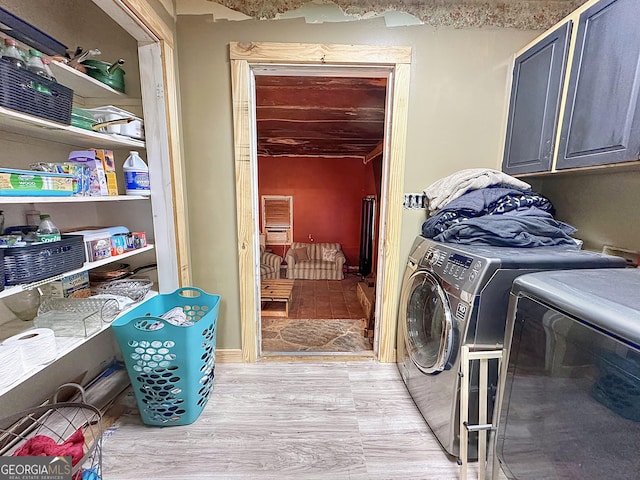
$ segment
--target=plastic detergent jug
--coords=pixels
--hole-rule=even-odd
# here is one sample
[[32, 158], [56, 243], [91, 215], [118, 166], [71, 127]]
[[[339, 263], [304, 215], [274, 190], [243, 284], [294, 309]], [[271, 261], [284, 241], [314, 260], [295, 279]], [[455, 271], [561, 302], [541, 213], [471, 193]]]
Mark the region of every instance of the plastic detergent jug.
[[126, 193], [128, 195], [150, 195], [150, 185], [148, 168], [144, 161], [139, 157], [138, 152], [130, 150], [129, 155], [124, 164], [123, 169], [125, 175]]

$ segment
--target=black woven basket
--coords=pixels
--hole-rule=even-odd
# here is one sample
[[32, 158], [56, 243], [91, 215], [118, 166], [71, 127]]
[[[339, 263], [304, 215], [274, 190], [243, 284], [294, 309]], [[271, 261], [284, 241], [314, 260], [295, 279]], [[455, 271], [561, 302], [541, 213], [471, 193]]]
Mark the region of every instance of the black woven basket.
[[12, 65], [8, 60], [0, 58], [0, 106], [50, 120], [69, 125], [71, 120], [71, 111], [74, 91], [53, 81], [48, 80], [23, 68], [18, 68]]
[[3, 258], [4, 252], [3, 254], [3, 249], [0, 249], [0, 291], [4, 290], [5, 283], [4, 274], [4, 265]]
[[3, 265], [4, 269], [4, 285], [16, 285], [35, 282], [82, 267], [85, 260], [85, 253], [83, 237], [75, 235], [62, 235], [62, 241], [30, 245], [22, 247], [14, 247], [3, 249], [4, 255]]

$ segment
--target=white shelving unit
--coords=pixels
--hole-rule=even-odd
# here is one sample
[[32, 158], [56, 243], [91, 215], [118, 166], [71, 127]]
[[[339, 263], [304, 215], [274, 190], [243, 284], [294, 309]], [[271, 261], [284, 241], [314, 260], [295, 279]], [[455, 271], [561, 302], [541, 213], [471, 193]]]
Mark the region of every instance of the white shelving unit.
[[107, 202], [132, 201], [149, 200], [149, 196], [130, 195], [108, 196], [83, 197], [67, 196], [54, 196], [50, 197], [42, 196], [4, 196], [0, 195], [0, 204], [30, 204], [35, 203], [39, 204], [70, 203], [84, 203]]
[[95, 132], [29, 115], [2, 107], [0, 107], [0, 130], [39, 138], [67, 145], [76, 146], [94, 147], [98, 144], [104, 148], [145, 148], [145, 142], [121, 135]]
[[[95, 332], [91, 335], [86, 337], [55, 337], [56, 347], [56, 357], [53, 362], [72, 352], [74, 350], [94, 337], [98, 335], [109, 327], [111, 323], [104, 323], [99, 331]], [[12, 383], [4, 387], [0, 388], [0, 396], [1, 396], [29, 378], [46, 368], [48, 364], [44, 364], [33, 368], [25, 372], [17, 379]], [[31, 328], [34, 322], [25, 322], [20, 320], [16, 320], [7, 324], [3, 325], [4, 329], [8, 331], [14, 330], [16, 335], [25, 330], [25, 325]], [[126, 314], [130, 310], [141, 303], [136, 303], [121, 312], [119, 316]], [[150, 291], [143, 301], [145, 301], [158, 294], [154, 291]]]
[[126, 95], [89, 76], [61, 62], [53, 61], [51, 64], [52, 71], [58, 83], [62, 84], [73, 90], [75, 95], [85, 98], [121, 99]]
[[[0, 131], [55, 143], [72, 149], [93, 148], [101, 148], [114, 150], [147, 149], [144, 141], [120, 135], [97, 132], [59, 123], [2, 107], [0, 107]], [[126, 95], [63, 63], [52, 62], [51, 67], [58, 82], [74, 90], [74, 104], [77, 99], [81, 105], [86, 101], [96, 103], [103, 102], [107, 104], [132, 101]], [[79, 208], [93, 204], [107, 204], [113, 202], [146, 202], [150, 209], [151, 203], [150, 197], [129, 195], [90, 197], [60, 196], [0, 196], [0, 206], [4, 208], [13, 206], [19, 210], [23, 205], [60, 204], [70, 204]], [[155, 249], [153, 243], [148, 246], [94, 262], [86, 262], [80, 268], [33, 283], [5, 287], [0, 293], [0, 299], [31, 289], [76, 273], [87, 271], [112, 263], [121, 262], [129, 258], [140, 255]], [[11, 384], [0, 388], [1, 397], [61, 358], [71, 353], [79, 347], [97, 336], [109, 327], [111, 323], [105, 323], [101, 330], [87, 337], [56, 337], [56, 358], [51, 363], [32, 368]], [[16, 319], [0, 324], [0, 340], [33, 328], [33, 322]], [[150, 292], [147, 298], [158, 293]], [[28, 139], [24, 145], [28, 149]]]
[[[153, 183], [150, 197], [129, 196], [109, 197], [16, 197], [0, 196], [0, 209], [4, 210], [6, 226], [21, 225], [30, 210], [47, 211], [61, 229], [68, 230], [97, 226], [126, 225], [131, 231], [145, 231], [151, 245], [110, 259], [88, 263], [68, 274], [91, 270], [107, 263], [124, 261], [134, 267], [155, 262], [158, 266], [152, 277], [160, 294], [176, 289], [183, 275], [176, 246], [181, 237], [177, 227], [174, 191], [174, 158], [181, 163], [181, 156], [170, 140], [177, 137], [177, 109], [173, 95], [169, 94], [176, 86], [173, 78], [164, 74], [173, 68], [173, 50], [163, 48], [163, 41], [172, 46], [172, 32], [152, 10], [145, 0], [131, 4], [117, 0], [67, 0], [58, 2], [61, 8], [52, 8], [47, 14], [47, 22], [61, 39], [71, 39], [78, 44], [98, 48], [109, 58], [124, 58], [127, 63], [127, 93], [122, 93], [64, 64], [52, 63], [52, 70], [58, 82], [74, 91], [74, 105], [84, 108], [112, 105], [133, 111], [146, 122], [146, 141], [123, 136], [86, 130], [0, 107], [0, 147], [3, 167], [27, 170], [32, 162], [65, 162], [69, 151], [92, 148], [113, 150], [119, 175], [128, 150], [143, 151], [152, 174]], [[26, 404], [42, 401], [45, 394], [68, 379], [94, 376], [118, 352], [107, 329], [90, 337], [77, 339], [56, 338], [58, 345], [56, 359], [45, 367], [29, 372], [8, 387], [0, 387], [0, 411], [11, 412], [22, 410]], [[29, 329], [32, 323], [14, 319], [2, 300], [34, 285], [7, 287], [0, 294], [0, 340]], [[26, 21], [41, 24], [41, 10], [27, 2], [20, 2], [19, 16]], [[101, 28], [84, 29], [89, 21]], [[161, 26], [157, 33], [147, 25]], [[141, 18], [139, 8], [145, 13]]]

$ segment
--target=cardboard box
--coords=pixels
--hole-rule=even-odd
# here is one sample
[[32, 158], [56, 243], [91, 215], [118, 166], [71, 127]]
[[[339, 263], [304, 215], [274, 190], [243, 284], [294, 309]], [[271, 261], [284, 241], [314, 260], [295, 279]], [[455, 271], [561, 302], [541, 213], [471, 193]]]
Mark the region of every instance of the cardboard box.
[[104, 196], [108, 195], [106, 178], [102, 160], [96, 157], [96, 151], [92, 150], [87, 150], [85, 151], [72, 151], [69, 155], [69, 161], [83, 164], [88, 166], [90, 171], [89, 186], [88, 192], [90, 196]]
[[112, 256], [112, 252], [110, 238], [109, 236], [101, 236], [88, 238], [85, 234], [85, 244], [87, 261], [91, 262], [101, 260]]
[[125, 236], [126, 242], [126, 249], [131, 250], [146, 247], [147, 245], [146, 232], [131, 232]]
[[101, 160], [105, 176], [107, 191], [108, 196], [118, 196], [118, 188], [113, 151], [102, 149], [91, 149], [95, 152], [96, 158]]
[[131, 235], [133, 238], [133, 242], [134, 248], [143, 248], [147, 246], [146, 232], [132, 232]]
[[109, 231], [104, 229], [98, 229], [94, 230], [77, 230], [66, 232], [75, 235], [82, 235], [85, 246], [85, 255], [87, 263], [111, 257], [111, 246], [110, 239], [111, 235]]
[[111, 244], [111, 255], [114, 256], [122, 254], [127, 250], [127, 243], [126, 239], [129, 234], [121, 234], [112, 236], [110, 240]]
[[[80, 230], [68, 230], [63, 233], [78, 235], [82, 235], [86, 248], [86, 256], [88, 262], [99, 260], [124, 253], [128, 248], [129, 237], [131, 237], [133, 243], [133, 236], [126, 227], [122, 226], [106, 227], [96, 227], [90, 226]], [[143, 241], [146, 247], [146, 237], [145, 232], [137, 232], [138, 243]]]
[[59, 298], [85, 298], [91, 295], [90, 286], [89, 273], [86, 271], [63, 277], [61, 280], [50, 282], [50, 292], [52, 297]]

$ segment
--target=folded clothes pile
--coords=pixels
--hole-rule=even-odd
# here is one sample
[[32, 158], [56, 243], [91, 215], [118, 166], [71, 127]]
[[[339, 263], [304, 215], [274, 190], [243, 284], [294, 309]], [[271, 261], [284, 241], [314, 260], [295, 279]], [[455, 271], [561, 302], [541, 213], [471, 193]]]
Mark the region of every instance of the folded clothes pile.
[[422, 235], [438, 241], [465, 244], [522, 247], [529, 247], [563, 245], [578, 247], [577, 243], [571, 236], [577, 229], [555, 219], [553, 206], [547, 198], [531, 190], [530, 185], [506, 174], [493, 169], [468, 169], [457, 172], [434, 183], [425, 190], [429, 205], [430, 216], [422, 227]]

